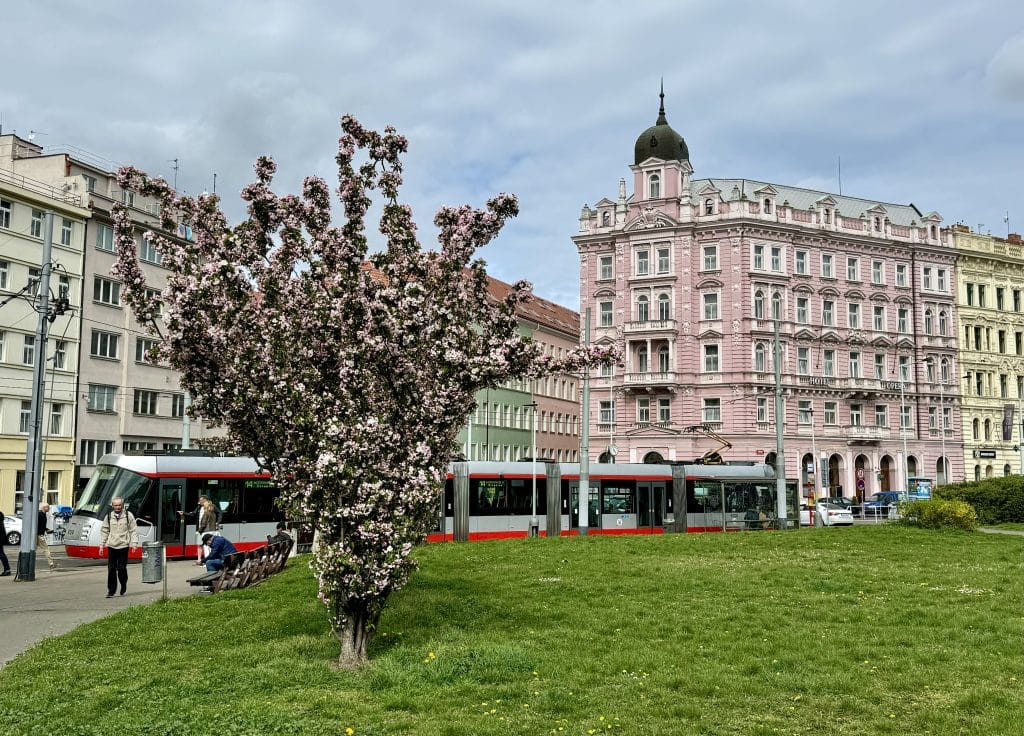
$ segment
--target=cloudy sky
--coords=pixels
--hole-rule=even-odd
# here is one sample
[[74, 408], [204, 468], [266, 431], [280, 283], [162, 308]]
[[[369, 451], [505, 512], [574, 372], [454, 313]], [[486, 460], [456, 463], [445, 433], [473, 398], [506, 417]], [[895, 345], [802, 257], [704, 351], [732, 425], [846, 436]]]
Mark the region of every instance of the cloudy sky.
[[305, 175], [317, 174], [333, 182], [339, 116], [350, 112], [370, 127], [393, 124], [410, 139], [404, 194], [417, 216], [423, 242], [434, 243], [432, 216], [439, 205], [481, 204], [495, 192], [510, 191], [520, 196], [522, 213], [484, 253], [492, 274], [504, 280], [529, 279], [540, 296], [578, 308], [577, 255], [572, 242], [582, 204], [616, 196], [618, 179], [628, 177], [634, 140], [656, 118], [659, 80], [664, 77], [668, 121], [686, 138], [696, 178], [735, 176], [838, 192], [837, 161], [841, 158], [843, 193], [885, 202], [907, 203], [997, 235], [1024, 231], [1024, 4], [1018, 0], [862, 0], [858, 2], [767, 0], [756, 2], [563, 0], [393, 2], [189, 0], [160, 4], [107, 0], [49, 0], [5, 5], [2, 22], [5, 81], [0, 87], [0, 125], [55, 150], [75, 149], [173, 178], [171, 159], [178, 159], [178, 187], [193, 194], [217, 187], [233, 220], [243, 215], [236, 193], [250, 180], [254, 157], [267, 153], [278, 161], [277, 191], [296, 191]]

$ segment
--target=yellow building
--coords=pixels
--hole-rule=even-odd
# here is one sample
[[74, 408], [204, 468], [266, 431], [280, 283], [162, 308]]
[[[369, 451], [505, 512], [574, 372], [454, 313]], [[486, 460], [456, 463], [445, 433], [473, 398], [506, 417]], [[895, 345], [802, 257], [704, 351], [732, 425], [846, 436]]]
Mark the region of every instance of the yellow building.
[[[83, 251], [86, 219], [90, 216], [78, 195], [0, 168], [0, 351], [0, 508], [6, 513], [22, 513], [22, 496], [35, 360], [46, 360], [42, 442], [43, 458], [41, 480], [46, 501], [71, 504], [75, 470], [74, 424], [81, 307]], [[51, 321], [46, 346], [37, 344], [38, 304], [37, 294], [41, 271], [45, 213], [54, 212], [50, 286], [51, 297], [63, 295], [69, 297], [72, 309]]]
[[960, 327], [959, 344], [962, 390], [962, 414], [966, 478], [975, 479], [1022, 473], [1024, 442], [1022, 422], [1024, 405], [1024, 247], [1018, 234], [1011, 234], [1005, 239], [973, 232], [963, 224], [952, 227], [957, 250], [958, 308]]

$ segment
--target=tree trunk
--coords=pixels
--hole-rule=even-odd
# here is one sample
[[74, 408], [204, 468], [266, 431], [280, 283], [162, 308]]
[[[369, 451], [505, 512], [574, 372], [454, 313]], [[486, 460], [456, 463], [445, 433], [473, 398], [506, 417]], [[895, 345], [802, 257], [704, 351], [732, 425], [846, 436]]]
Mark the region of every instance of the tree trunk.
[[369, 640], [368, 629], [368, 616], [364, 606], [360, 605], [346, 611], [347, 617], [345, 625], [341, 628], [334, 631], [335, 635], [341, 643], [341, 650], [337, 664], [340, 669], [356, 669], [367, 662], [367, 645]]

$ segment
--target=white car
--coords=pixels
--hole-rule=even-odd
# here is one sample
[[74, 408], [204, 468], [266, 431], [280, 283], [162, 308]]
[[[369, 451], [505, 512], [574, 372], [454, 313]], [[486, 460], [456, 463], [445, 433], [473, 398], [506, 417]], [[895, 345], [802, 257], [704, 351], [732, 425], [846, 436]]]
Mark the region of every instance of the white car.
[[832, 503], [818, 501], [815, 506], [815, 521], [817, 525], [826, 526], [852, 525], [854, 523], [853, 516], [851, 509]]
[[22, 536], [22, 521], [20, 517], [4, 514], [4, 536], [3, 543], [14, 546], [20, 545]]

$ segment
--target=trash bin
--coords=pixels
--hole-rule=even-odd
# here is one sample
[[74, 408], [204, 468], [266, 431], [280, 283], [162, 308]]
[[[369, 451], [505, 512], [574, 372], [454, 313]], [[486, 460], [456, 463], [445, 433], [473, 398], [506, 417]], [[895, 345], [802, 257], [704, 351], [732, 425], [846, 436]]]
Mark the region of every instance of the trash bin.
[[157, 583], [162, 581], [164, 568], [163, 551], [163, 542], [144, 542], [142, 545], [142, 583]]

